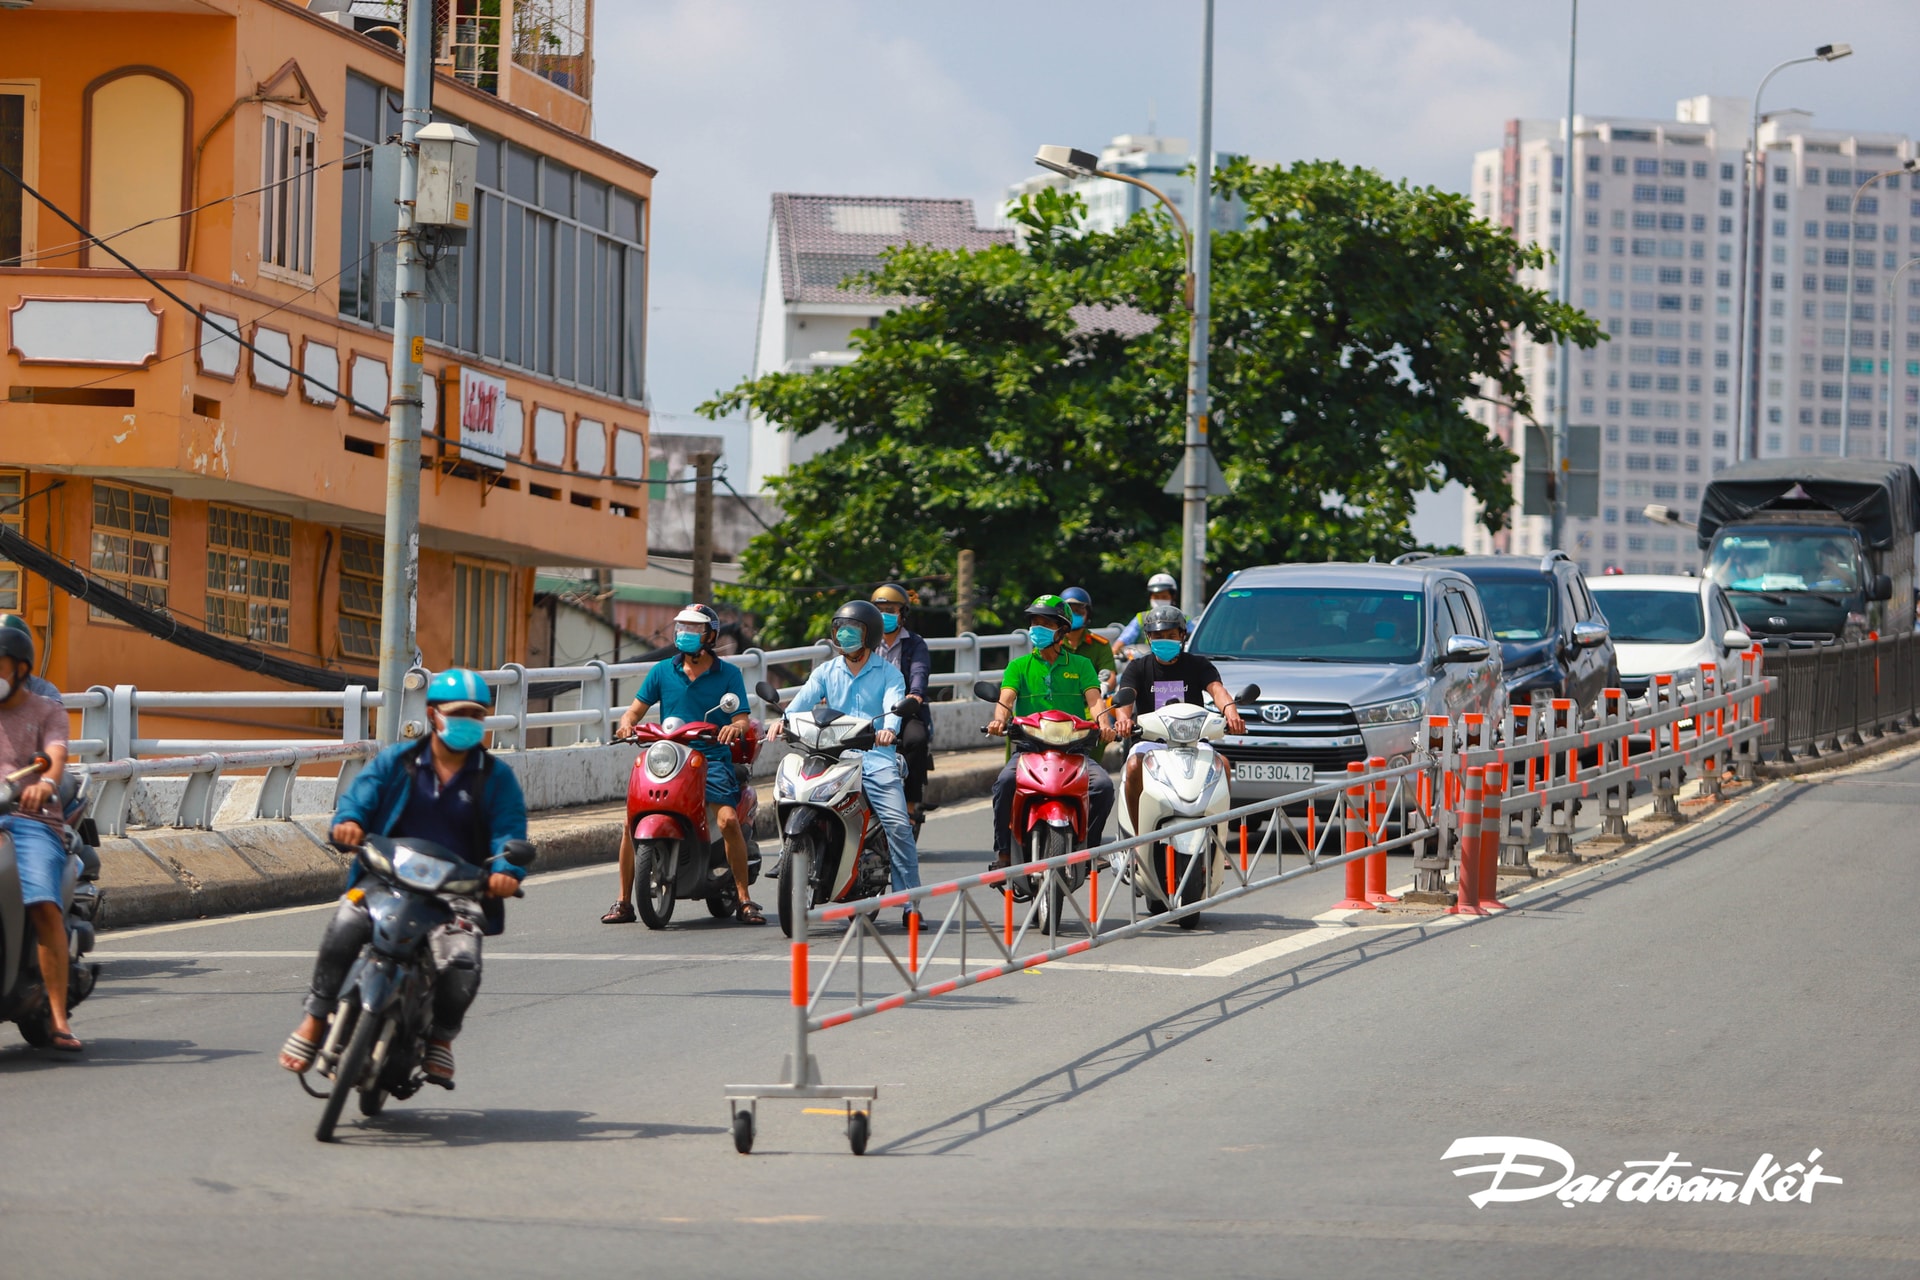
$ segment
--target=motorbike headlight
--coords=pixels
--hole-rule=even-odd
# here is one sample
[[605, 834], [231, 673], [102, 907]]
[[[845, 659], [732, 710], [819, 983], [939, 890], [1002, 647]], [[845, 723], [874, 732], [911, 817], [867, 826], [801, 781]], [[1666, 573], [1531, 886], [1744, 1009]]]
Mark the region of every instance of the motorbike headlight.
[[659, 741], [651, 745], [645, 753], [644, 762], [648, 775], [656, 781], [664, 781], [670, 779], [679, 767], [681, 762], [680, 749], [675, 743]]
[[1043, 741], [1051, 745], [1064, 745], [1079, 736], [1080, 731], [1070, 722], [1062, 720], [1043, 720], [1039, 726], [1037, 736]]
[[1167, 742], [1171, 744], [1184, 746], [1198, 743], [1203, 735], [1205, 719], [1205, 714], [1175, 716], [1164, 716]]
[[436, 891], [444, 884], [455, 869], [454, 863], [403, 846], [396, 851], [391, 863], [394, 878], [409, 887], [426, 892]]
[[1357, 721], [1363, 726], [1390, 724], [1415, 720], [1421, 716], [1423, 707], [1422, 699], [1415, 697], [1354, 708]]

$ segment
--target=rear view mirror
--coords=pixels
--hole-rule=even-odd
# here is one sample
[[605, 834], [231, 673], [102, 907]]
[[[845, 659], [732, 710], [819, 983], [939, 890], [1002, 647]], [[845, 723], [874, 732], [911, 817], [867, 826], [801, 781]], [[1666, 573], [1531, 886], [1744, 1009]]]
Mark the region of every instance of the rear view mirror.
[[1744, 652], [1750, 649], [1753, 643], [1750, 634], [1742, 629], [1734, 628], [1724, 632], [1722, 642], [1729, 652]]
[[1594, 648], [1606, 643], [1610, 636], [1610, 630], [1607, 624], [1599, 621], [1591, 620], [1576, 622], [1572, 631], [1573, 642], [1576, 648]]
[[777, 690], [769, 683], [765, 681], [759, 681], [755, 687], [755, 693], [768, 708], [776, 711], [780, 709], [780, 701]]
[[524, 871], [532, 866], [537, 861], [537, 847], [529, 840], [515, 839], [507, 841], [503, 847], [502, 856], [512, 865]]
[[1869, 598], [1874, 601], [1886, 601], [1892, 598], [1892, 584], [1890, 576], [1885, 574], [1877, 574], [1872, 580]]
[[1112, 695], [1111, 705], [1117, 708], [1132, 706], [1136, 700], [1136, 691], [1131, 688], [1121, 688]]
[[1461, 664], [1485, 661], [1491, 656], [1491, 645], [1483, 638], [1456, 634], [1447, 640], [1442, 660], [1444, 664]]
[[982, 701], [998, 703], [1001, 687], [987, 681], [977, 681], [973, 686], [973, 691], [976, 698]]
[[1262, 689], [1256, 684], [1248, 684], [1233, 698], [1236, 704], [1253, 702], [1259, 698]]

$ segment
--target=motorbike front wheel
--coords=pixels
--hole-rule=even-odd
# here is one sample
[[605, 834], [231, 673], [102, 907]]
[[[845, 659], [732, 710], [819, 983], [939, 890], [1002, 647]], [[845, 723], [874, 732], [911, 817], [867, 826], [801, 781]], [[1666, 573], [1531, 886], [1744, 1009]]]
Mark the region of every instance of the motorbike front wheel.
[[779, 869], [778, 912], [781, 931], [790, 938], [794, 931], [794, 922], [799, 912], [810, 910], [815, 900], [815, 888], [813, 880], [814, 859], [811, 843], [803, 837], [788, 842], [783, 848]]
[[[1037, 892], [1041, 879], [1047, 879], [1048, 887], [1037, 912], [1035, 925], [1042, 932], [1056, 931], [1065, 921], [1065, 903], [1068, 895], [1068, 868], [1056, 868], [1049, 880], [1043, 871], [1034, 883]], [[1070, 834], [1066, 829], [1044, 825], [1034, 829], [1029, 838], [1030, 861], [1039, 861], [1065, 855], [1071, 851]]]
[[672, 916], [676, 900], [673, 880], [670, 876], [670, 851], [667, 841], [647, 841], [637, 844], [635, 858], [635, 899], [638, 913], [647, 927], [658, 930], [666, 927]]
[[363, 1015], [357, 1018], [350, 1039], [335, 1068], [333, 1088], [323, 1108], [323, 1113], [315, 1135], [317, 1140], [324, 1143], [330, 1142], [348, 1096], [355, 1092], [367, 1068], [373, 1047], [385, 1018]]

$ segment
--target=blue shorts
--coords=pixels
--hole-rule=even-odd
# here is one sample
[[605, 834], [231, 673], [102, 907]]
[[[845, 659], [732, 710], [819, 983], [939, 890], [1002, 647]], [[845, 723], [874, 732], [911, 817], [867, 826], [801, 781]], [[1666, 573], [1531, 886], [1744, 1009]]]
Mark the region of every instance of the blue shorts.
[[45, 902], [63, 905], [62, 885], [70, 856], [59, 833], [47, 824], [28, 818], [10, 815], [0, 818], [0, 829], [12, 834], [25, 905]]
[[735, 775], [730, 747], [723, 747], [711, 754], [703, 753], [707, 760], [705, 800], [708, 804], [730, 806], [737, 805], [740, 793], [740, 785]]

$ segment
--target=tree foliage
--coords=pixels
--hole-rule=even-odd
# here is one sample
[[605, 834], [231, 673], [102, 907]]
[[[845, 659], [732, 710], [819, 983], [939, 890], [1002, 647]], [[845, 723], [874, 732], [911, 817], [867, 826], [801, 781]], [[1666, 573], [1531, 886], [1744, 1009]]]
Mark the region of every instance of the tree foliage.
[[[734, 598], [763, 618], [763, 635], [776, 644], [811, 639], [847, 595], [892, 576], [946, 585], [960, 547], [976, 551], [981, 625], [1004, 625], [1033, 594], [1078, 583], [1094, 592], [1097, 615], [1121, 617], [1141, 595], [1144, 574], [1178, 569], [1179, 501], [1161, 490], [1182, 456], [1188, 319], [1181, 297], [1182, 248], [1168, 223], [1143, 214], [1112, 234], [1084, 233], [1078, 198], [1042, 190], [1017, 211], [1025, 244], [974, 251], [893, 250], [867, 282], [879, 293], [917, 298], [858, 335], [860, 358], [843, 366], [750, 379], [701, 407], [713, 417], [746, 408], [792, 432], [838, 431], [841, 441], [771, 482], [785, 520], [749, 545]], [[1513, 336], [1591, 346], [1600, 336], [1591, 319], [1517, 283], [1515, 272], [1544, 264], [1542, 254], [1476, 218], [1467, 199], [1324, 161], [1267, 169], [1237, 161], [1217, 174], [1218, 189], [1244, 202], [1248, 229], [1213, 237], [1212, 443], [1233, 491], [1210, 506], [1209, 559], [1214, 581], [1235, 566], [1290, 560], [1362, 559], [1407, 549], [1414, 494], [1457, 479], [1471, 490], [1495, 528], [1509, 513], [1511, 454], [1466, 412], [1464, 401], [1484, 392], [1530, 414], [1524, 382], [1505, 357]], [[1115, 322], [1144, 314], [1152, 328]]]

